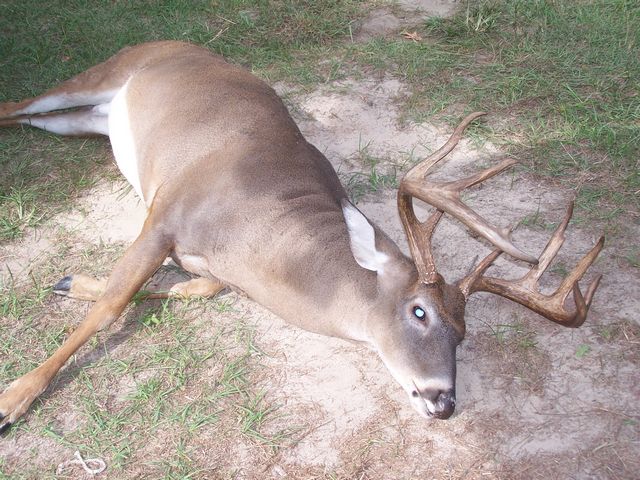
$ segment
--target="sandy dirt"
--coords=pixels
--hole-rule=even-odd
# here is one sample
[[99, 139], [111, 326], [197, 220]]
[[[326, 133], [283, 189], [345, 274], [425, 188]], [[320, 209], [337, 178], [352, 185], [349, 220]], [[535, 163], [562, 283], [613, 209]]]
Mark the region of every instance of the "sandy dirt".
[[[283, 449], [268, 467], [259, 467], [240, 444], [233, 455], [238, 478], [322, 478], [325, 471], [342, 471], [345, 478], [555, 478], [596, 479], [633, 478], [640, 467], [639, 337], [640, 277], [637, 270], [611, 260], [629, 239], [640, 237], [637, 224], [607, 245], [592, 270], [605, 274], [586, 324], [579, 330], [566, 330], [504, 299], [480, 293], [467, 305], [467, 336], [458, 353], [457, 413], [448, 421], [426, 421], [413, 412], [406, 397], [374, 353], [361, 346], [304, 332], [288, 325], [252, 301], [232, 294], [235, 309], [257, 326], [257, 341], [268, 354], [262, 363], [271, 398], [289, 412], [287, 422], [314, 425], [298, 443]], [[305, 136], [323, 151], [343, 177], [360, 169], [358, 154], [366, 144], [368, 153], [384, 160], [380, 167], [394, 166], [436, 149], [448, 136], [450, 128], [423, 124], [400, 126], [398, 101], [405, 89], [397, 79], [380, 80], [350, 80], [328, 84], [307, 95], [289, 92], [286, 99]], [[57, 217], [17, 244], [0, 248], [6, 280], [9, 267], [14, 277], [27, 276], [30, 268], [42, 261], [61, 229], [77, 241], [101, 246], [134, 240], [146, 213], [141, 203], [121, 186], [103, 183], [79, 202], [72, 212]], [[546, 223], [559, 222], [573, 193], [517, 172], [503, 175], [470, 192], [464, 199], [484, 215], [504, 228], [537, 213]], [[434, 239], [438, 267], [450, 282], [464, 274], [477, 256], [489, 252], [488, 245], [470, 236], [460, 225], [445, 218]], [[363, 196], [358, 206], [406, 250], [406, 244], [397, 214], [394, 189], [388, 188]], [[494, 162], [501, 154], [493, 145], [475, 146], [465, 139], [438, 173], [439, 178], [457, 178]], [[595, 242], [600, 232], [572, 225], [558, 261], [570, 269]], [[540, 253], [552, 231], [536, 226], [520, 226], [514, 233], [515, 243], [527, 252]], [[522, 264], [502, 258], [491, 272], [512, 279], [525, 271]], [[562, 278], [558, 270], [542, 278], [546, 291], [557, 285]], [[47, 457], [50, 439], [30, 447], [41, 450], [44, 463], [56, 461]], [[404, 2], [428, 8], [445, 8], [447, 2]], [[8, 457], [20, 442], [0, 448]], [[99, 478], [118, 478], [108, 472]]]

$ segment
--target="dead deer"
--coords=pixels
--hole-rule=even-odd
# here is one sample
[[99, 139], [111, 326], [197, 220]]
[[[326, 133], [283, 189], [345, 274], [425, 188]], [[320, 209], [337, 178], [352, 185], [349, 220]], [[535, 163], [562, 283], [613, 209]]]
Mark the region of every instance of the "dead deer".
[[[95, 333], [110, 326], [168, 256], [197, 278], [174, 286], [166, 296], [212, 296], [227, 286], [241, 291], [287, 321], [312, 332], [365, 343], [374, 349], [408, 395], [412, 406], [424, 417], [447, 419], [455, 409], [456, 348], [465, 335], [465, 303], [474, 292], [491, 292], [519, 303], [562, 326], [579, 327], [584, 321], [601, 276], [594, 279], [583, 296], [578, 283], [604, 246], [602, 237], [550, 297], [539, 293], [537, 282], [561, 246], [572, 211], [571, 207], [538, 259], [520, 251], [512, 242], [508, 232], [491, 225], [461, 201], [460, 193], [514, 165], [510, 159], [466, 179], [439, 184], [425, 179], [428, 172], [456, 146], [468, 124], [484, 113], [473, 113], [464, 119], [444, 146], [406, 173], [397, 192], [399, 212], [409, 242], [411, 260], [351, 203], [330, 162], [304, 138], [275, 91], [253, 75], [198, 46], [166, 40], [123, 49], [113, 57], [35, 98], [0, 104], [0, 125], [29, 125], [62, 135], [109, 135], [117, 165], [149, 210], [140, 234], [115, 265], [106, 283], [80, 275], [66, 277], [53, 288], [59, 294], [96, 301], [85, 318], [48, 360], [9, 385], [0, 397], [0, 429], [5, 430], [23, 414], [66, 362]], [[496, 250], [460, 281], [448, 285], [437, 271], [430, 243], [432, 234], [445, 211], [494, 245]], [[520, 281], [508, 281], [483, 275], [502, 251], [535, 266]], [[426, 222], [419, 222], [412, 208], [416, 197], [437, 209]], [[573, 305], [566, 301], [572, 293]]]

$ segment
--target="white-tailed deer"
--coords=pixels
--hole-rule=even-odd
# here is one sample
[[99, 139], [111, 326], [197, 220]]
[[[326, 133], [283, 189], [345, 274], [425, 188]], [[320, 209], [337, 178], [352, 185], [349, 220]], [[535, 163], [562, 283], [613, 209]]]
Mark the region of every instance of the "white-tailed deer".
[[[514, 247], [508, 233], [489, 224], [460, 200], [460, 192], [505, 170], [515, 162], [506, 161], [464, 180], [437, 184], [424, 179], [429, 170], [455, 147], [467, 125], [482, 113], [467, 116], [444, 146], [408, 172], [399, 187], [398, 204], [413, 259], [407, 258], [389, 238], [349, 202], [335, 172], [323, 155], [304, 139], [278, 95], [257, 77], [198, 46], [169, 41], [150, 43], [124, 49], [115, 56], [38, 97], [15, 103], [0, 104], [0, 125], [30, 125], [63, 135], [108, 134], [117, 164], [149, 210], [141, 233], [114, 267], [106, 283], [78, 275], [64, 278], [53, 290], [72, 297], [96, 300], [86, 318], [46, 362], [10, 384], [0, 397], [0, 428], [4, 430], [22, 415], [75, 351], [98, 331], [109, 326], [168, 256], [199, 278], [177, 285], [168, 296], [214, 295], [227, 285], [243, 292], [289, 322], [310, 331], [365, 343], [373, 348], [408, 395], [412, 405], [422, 416], [447, 419], [455, 408], [456, 348], [465, 335], [464, 311], [467, 298], [480, 290], [504, 296], [563, 326], [576, 327], [583, 323], [600, 278], [593, 280], [583, 297], [578, 282], [604, 246], [602, 237], [551, 297], [538, 293], [537, 282], [563, 243], [571, 208], [538, 260]], [[431, 234], [445, 211], [497, 247], [468, 276], [449, 285], [437, 271], [430, 245]], [[523, 279], [511, 282], [483, 275], [501, 251], [535, 265]], [[433, 205], [437, 211], [422, 224], [413, 212], [413, 197]], [[565, 303], [571, 293], [573, 306]]]

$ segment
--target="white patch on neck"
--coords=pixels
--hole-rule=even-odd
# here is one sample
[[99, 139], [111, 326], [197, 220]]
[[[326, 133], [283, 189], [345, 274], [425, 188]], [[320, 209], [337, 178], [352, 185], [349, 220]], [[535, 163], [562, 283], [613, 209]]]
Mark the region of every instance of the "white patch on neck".
[[384, 266], [389, 259], [388, 255], [378, 250], [375, 245], [375, 231], [373, 227], [361, 212], [347, 200], [342, 200], [342, 207], [350, 238], [351, 249], [357, 263], [362, 267], [369, 270], [375, 271], [379, 274], [383, 273]]
[[131, 127], [126, 99], [127, 88], [129, 81], [120, 89], [111, 102], [109, 112], [108, 123], [109, 137], [116, 162], [120, 170], [127, 180], [132, 186], [140, 198], [144, 201], [139, 174], [135, 143]]

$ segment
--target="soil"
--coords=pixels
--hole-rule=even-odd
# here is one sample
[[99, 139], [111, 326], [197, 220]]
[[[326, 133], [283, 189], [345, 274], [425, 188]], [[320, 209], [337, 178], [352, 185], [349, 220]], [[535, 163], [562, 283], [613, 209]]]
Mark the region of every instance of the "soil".
[[[420, 418], [374, 353], [346, 342], [307, 333], [287, 324], [250, 300], [233, 295], [236, 309], [258, 327], [257, 340], [267, 353], [263, 366], [273, 399], [289, 411], [287, 422], [313, 424], [313, 429], [296, 444], [282, 450], [265, 472], [237, 451], [237, 478], [321, 478], [327, 470], [342, 472], [343, 478], [545, 478], [634, 478], [640, 466], [640, 388], [639, 384], [640, 276], [638, 269], [615, 263], [616, 252], [640, 236], [639, 226], [629, 225], [626, 232], [609, 242], [591, 270], [605, 275], [585, 325], [576, 331], [562, 328], [509, 301], [486, 294], [475, 295], [467, 305], [467, 335], [458, 352], [457, 413], [449, 421], [430, 421]], [[405, 93], [403, 83], [391, 78], [351, 80], [327, 84], [309, 94], [288, 93], [287, 101], [306, 138], [316, 145], [343, 175], [361, 168], [356, 157], [363, 145], [386, 165], [397, 165], [435, 149], [450, 135], [450, 128], [421, 124], [400, 125], [397, 101]], [[71, 213], [58, 216], [20, 243], [2, 247], [0, 254], [14, 277], [26, 276], [55, 242], [55, 233], [63, 229], [79, 241], [100, 246], [134, 240], [146, 213], [132, 192], [104, 183], [89, 193]], [[466, 201], [487, 218], [506, 228], [524, 217], [538, 214], [547, 223], [559, 222], [573, 193], [517, 171], [501, 175], [465, 196]], [[450, 282], [464, 275], [476, 257], [489, 253], [489, 245], [469, 235], [458, 223], [445, 219], [433, 239], [439, 268]], [[363, 196], [358, 206], [406, 250], [406, 243], [397, 213], [394, 189], [387, 188]], [[439, 178], [458, 178], [495, 161], [501, 154], [494, 145], [477, 146], [464, 139], [438, 173]], [[600, 233], [587, 227], [570, 226], [567, 241], [557, 260], [570, 269], [595, 242]], [[521, 225], [514, 233], [515, 243], [527, 252], [540, 253], [552, 231], [537, 225]], [[491, 272], [512, 279], [527, 271], [521, 263], [501, 258]], [[561, 281], [561, 269], [544, 276], [542, 284], [548, 292]], [[399, 2], [427, 9], [442, 8], [444, 13], [451, 2]], [[50, 440], [30, 447], [40, 450], [47, 469], [55, 462], [46, 454]], [[4, 445], [0, 450], [8, 457], [16, 446]], [[103, 478], [116, 478], [107, 471]]]

